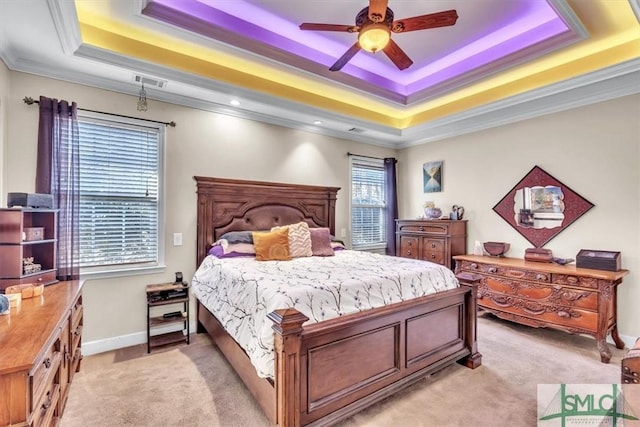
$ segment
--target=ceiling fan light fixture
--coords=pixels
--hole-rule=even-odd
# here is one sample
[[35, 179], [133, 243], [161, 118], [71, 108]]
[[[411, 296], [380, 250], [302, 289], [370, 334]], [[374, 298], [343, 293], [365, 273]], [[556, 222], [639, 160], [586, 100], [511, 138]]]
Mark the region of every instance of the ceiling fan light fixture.
[[358, 42], [361, 48], [367, 51], [375, 53], [385, 48], [389, 42], [390, 38], [390, 31], [388, 26], [383, 23], [373, 23], [360, 30], [358, 37]]

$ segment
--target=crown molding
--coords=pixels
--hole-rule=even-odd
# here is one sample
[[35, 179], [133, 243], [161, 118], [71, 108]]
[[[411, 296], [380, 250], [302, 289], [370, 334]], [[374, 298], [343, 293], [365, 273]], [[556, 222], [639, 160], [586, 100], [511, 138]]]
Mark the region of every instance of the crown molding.
[[[236, 87], [130, 58], [126, 58], [82, 44], [76, 51], [76, 55], [100, 60], [120, 67], [166, 78], [209, 91], [205, 99], [171, 93], [160, 90], [148, 89], [148, 99], [276, 125], [332, 137], [390, 148], [401, 149], [504, 125], [515, 122], [633, 94], [640, 93], [640, 59], [633, 60], [486, 105], [407, 129], [402, 131], [282, 99]], [[14, 59], [14, 55], [5, 50], [3, 58], [9, 69], [131, 95], [137, 96], [138, 86], [132, 82], [124, 82], [24, 59]], [[225, 99], [231, 96], [237, 96], [270, 107], [265, 111], [238, 110], [228, 106]], [[311, 126], [312, 121], [317, 118], [342, 124], [345, 130]], [[352, 126], [365, 129], [364, 133], [359, 134], [347, 132]], [[224, 98], [219, 103], [212, 100]]]
[[640, 93], [640, 59], [636, 59], [525, 93], [511, 97], [438, 120], [414, 127], [407, 131], [403, 143], [398, 144], [398, 148], [404, 148], [470, 133], [575, 108], [634, 94]]
[[82, 42], [78, 18], [74, 2], [66, 0], [47, 0], [47, 4], [51, 16], [64, 54], [68, 55], [72, 55]]
[[638, 21], [640, 22], [640, 0], [629, 0], [629, 2], [634, 13]]

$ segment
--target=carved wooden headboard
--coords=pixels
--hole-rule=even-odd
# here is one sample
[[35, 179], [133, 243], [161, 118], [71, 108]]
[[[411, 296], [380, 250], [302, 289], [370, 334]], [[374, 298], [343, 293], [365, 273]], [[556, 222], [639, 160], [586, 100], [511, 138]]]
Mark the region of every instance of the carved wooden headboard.
[[307, 222], [310, 227], [328, 227], [335, 236], [335, 205], [338, 187], [327, 187], [215, 178], [195, 176], [197, 184], [197, 266], [202, 262], [211, 246], [221, 235], [229, 231], [246, 230], [268, 230], [275, 225], [285, 225], [303, 221]]

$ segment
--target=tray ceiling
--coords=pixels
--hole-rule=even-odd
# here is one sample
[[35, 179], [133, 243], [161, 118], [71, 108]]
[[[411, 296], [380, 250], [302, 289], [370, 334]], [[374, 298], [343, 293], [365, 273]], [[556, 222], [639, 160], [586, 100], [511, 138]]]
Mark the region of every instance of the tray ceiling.
[[[522, 117], [531, 101], [544, 97], [558, 105], [558, 94], [564, 92], [571, 105], [577, 104], [573, 98], [585, 98], [579, 89], [589, 86], [592, 93], [621, 84], [629, 94], [640, 91], [638, 84], [628, 84], [637, 77], [640, 40], [637, 0], [566, 0], [435, 0], [431, 1], [389, 0], [396, 19], [455, 9], [459, 17], [454, 26], [392, 34], [392, 38], [415, 63], [405, 71], [398, 70], [385, 55], [359, 51], [340, 72], [327, 70], [358, 38], [352, 33], [301, 31], [298, 27], [303, 21], [353, 25], [355, 15], [369, 3], [365, 0], [148, 0], [100, 0], [71, 2], [62, 0], [4, 0], [0, 5], [0, 55], [10, 68], [135, 94], [139, 87], [134, 75], [163, 82], [162, 88], [146, 86], [149, 100], [157, 99], [376, 144], [399, 147], [420, 143], [510, 119], [507, 110]], [[242, 101], [237, 108], [228, 104], [232, 97]], [[539, 115], [543, 107], [534, 105]]]

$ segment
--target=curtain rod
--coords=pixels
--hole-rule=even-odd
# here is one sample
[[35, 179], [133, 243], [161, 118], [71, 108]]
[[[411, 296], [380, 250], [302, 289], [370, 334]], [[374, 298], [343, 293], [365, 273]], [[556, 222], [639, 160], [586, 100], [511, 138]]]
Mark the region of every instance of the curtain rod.
[[375, 157], [363, 155], [355, 154], [356, 153], [347, 152], [347, 155], [350, 156], [356, 156], [360, 157], [373, 159], [380, 160], [384, 160], [384, 158]]
[[[95, 113], [103, 114], [120, 117], [152, 122], [167, 125], [165, 126], [175, 127], [176, 123], [173, 121], [169, 122], [165, 122], [148, 119], [141, 118], [130, 116], [117, 114], [87, 109], [79, 108], [77, 109], [80, 110]], [[39, 101], [34, 99], [30, 97], [26, 97], [22, 99], [26, 104], [31, 105], [35, 103], [39, 105]]]

